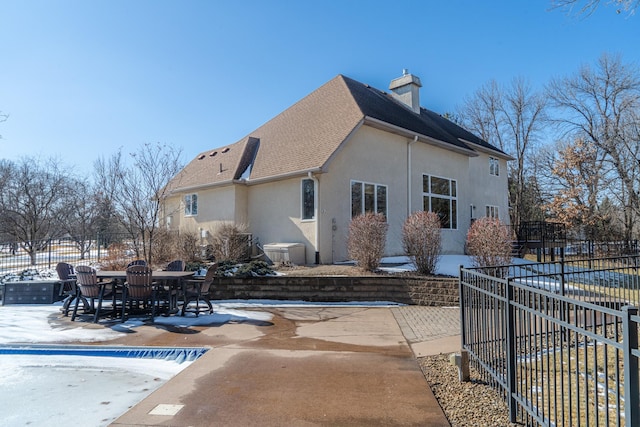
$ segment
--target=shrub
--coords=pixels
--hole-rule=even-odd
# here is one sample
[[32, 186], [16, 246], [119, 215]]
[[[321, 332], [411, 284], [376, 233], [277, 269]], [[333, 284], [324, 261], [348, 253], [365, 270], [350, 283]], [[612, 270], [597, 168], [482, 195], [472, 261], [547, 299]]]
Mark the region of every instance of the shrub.
[[[511, 261], [511, 243], [510, 232], [507, 226], [497, 219], [487, 217], [483, 217], [475, 221], [470, 228], [467, 235], [467, 250], [472, 259], [474, 266], [478, 267], [501, 266], [508, 265]], [[501, 273], [496, 271], [492, 272], [485, 268], [486, 273], [493, 273], [498, 276]]]
[[217, 227], [213, 236], [212, 243], [213, 253], [216, 261], [227, 261], [240, 262], [247, 261], [250, 257], [250, 248], [247, 233], [247, 226], [233, 223], [224, 223]]
[[202, 253], [200, 246], [198, 233], [194, 231], [184, 231], [179, 234], [177, 241], [177, 248], [178, 256], [173, 258], [185, 260], [186, 263], [202, 261]]
[[102, 268], [108, 270], [124, 270], [131, 259], [129, 255], [130, 249], [128, 245], [121, 243], [116, 242], [109, 245], [107, 249], [107, 254], [102, 260]]
[[354, 260], [358, 266], [366, 271], [375, 271], [378, 267], [384, 251], [388, 226], [385, 215], [374, 213], [366, 213], [353, 218], [349, 226], [348, 243], [348, 253], [350, 258]]
[[153, 261], [160, 264], [169, 262], [176, 259], [180, 259], [186, 262], [197, 262], [202, 260], [200, 244], [198, 233], [194, 231], [183, 231], [179, 232], [162, 229], [157, 229], [154, 237], [153, 246]]
[[165, 263], [178, 258], [177, 253], [177, 247], [178, 233], [170, 231], [163, 228], [158, 228], [155, 232], [152, 245], [153, 257], [153, 261], [157, 263]]
[[276, 274], [266, 262], [258, 260], [254, 260], [248, 263], [243, 263], [237, 264], [230, 261], [224, 261], [217, 264], [216, 276], [221, 277], [241, 277], [272, 276]]
[[430, 275], [434, 273], [437, 263], [440, 259], [441, 239], [441, 226], [439, 217], [436, 213], [421, 211], [415, 213], [408, 217], [403, 226], [402, 233], [404, 252], [414, 264], [418, 273], [426, 275]]

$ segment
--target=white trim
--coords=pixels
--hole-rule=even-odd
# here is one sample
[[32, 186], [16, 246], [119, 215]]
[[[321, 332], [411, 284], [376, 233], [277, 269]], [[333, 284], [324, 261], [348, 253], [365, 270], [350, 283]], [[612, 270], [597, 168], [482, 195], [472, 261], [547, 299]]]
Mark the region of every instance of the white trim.
[[[353, 218], [352, 192], [352, 188], [354, 183], [358, 183], [364, 185], [374, 185], [374, 213], [378, 213], [378, 187], [385, 187], [385, 210], [384, 215], [388, 222], [388, 214], [389, 208], [388, 204], [389, 196], [388, 192], [389, 186], [385, 184], [374, 183], [355, 179], [351, 179], [349, 185], [349, 218]], [[360, 209], [360, 214], [365, 213], [365, 205], [364, 188], [362, 191], [362, 197]]]
[[[449, 200], [450, 227], [441, 227], [442, 230], [450, 230], [455, 231], [460, 230], [459, 223], [459, 205], [458, 203], [459, 199], [458, 195], [459, 191], [457, 179], [423, 173], [422, 176], [422, 198], [423, 210], [424, 208], [424, 201], [425, 197], [429, 197], [429, 211], [432, 211], [431, 200], [432, 197]], [[449, 181], [449, 195], [443, 195], [431, 192], [431, 178], [436, 178]], [[451, 201], [455, 200], [456, 204], [455, 215], [455, 227], [451, 227], [452, 223], [454, 219], [451, 214], [452, 208]], [[424, 176], [429, 177], [428, 183], [429, 183], [428, 193], [424, 191]], [[453, 181], [455, 184], [455, 196], [451, 194], [452, 184]]]
[[[317, 220], [317, 183], [315, 179], [310, 175], [300, 179], [300, 193], [301, 197], [300, 210], [300, 218], [301, 222], [311, 222]], [[313, 196], [314, 198], [313, 203], [313, 207], [314, 211], [311, 218], [305, 218], [304, 215], [305, 208], [304, 205], [305, 201], [304, 184], [305, 181], [312, 181], [313, 185]]]

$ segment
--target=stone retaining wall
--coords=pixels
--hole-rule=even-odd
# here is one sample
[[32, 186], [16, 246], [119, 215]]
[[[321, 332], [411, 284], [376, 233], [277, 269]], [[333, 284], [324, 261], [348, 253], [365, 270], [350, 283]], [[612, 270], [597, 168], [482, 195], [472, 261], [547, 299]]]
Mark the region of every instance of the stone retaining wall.
[[377, 276], [348, 277], [322, 276], [309, 277], [305, 276], [270, 276], [268, 277], [238, 278], [216, 278], [211, 289], [213, 299], [253, 299], [298, 300], [314, 302], [382, 301], [388, 301], [414, 305], [435, 306], [457, 306], [459, 302], [458, 291], [458, 279], [449, 277], [427, 277]]

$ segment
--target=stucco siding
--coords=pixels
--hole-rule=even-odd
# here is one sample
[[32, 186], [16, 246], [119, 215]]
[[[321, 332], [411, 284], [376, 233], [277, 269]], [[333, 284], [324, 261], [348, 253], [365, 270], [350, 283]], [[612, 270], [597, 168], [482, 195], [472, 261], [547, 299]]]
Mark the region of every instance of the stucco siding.
[[[167, 212], [171, 212], [171, 228], [186, 231], [200, 232], [200, 230], [205, 230], [212, 234], [221, 223], [231, 223], [242, 224], [246, 218], [246, 197], [243, 197], [243, 187], [229, 185], [210, 189], [203, 189], [182, 194], [170, 198], [167, 203]], [[196, 194], [198, 201], [198, 211], [196, 215], [185, 215], [184, 198], [185, 194]]]
[[315, 259], [314, 237], [315, 231], [315, 221], [301, 221], [301, 184], [302, 176], [289, 179], [257, 185], [248, 186], [248, 206], [249, 226], [254, 238], [258, 238], [261, 244], [278, 243], [304, 243], [307, 263], [313, 263]]
[[468, 179], [468, 171], [470, 158], [466, 155], [460, 154], [423, 143], [417, 142], [411, 145], [411, 173], [412, 177], [411, 184], [411, 213], [423, 210], [424, 204], [423, 179], [424, 175], [440, 178], [444, 178], [455, 181], [456, 189], [455, 201], [457, 206], [455, 219], [456, 227], [452, 229], [443, 228], [441, 232], [442, 240], [442, 253], [449, 254], [459, 254], [463, 253], [468, 228], [470, 224], [469, 198], [475, 184]]
[[401, 254], [402, 250], [400, 235], [401, 226], [406, 216], [407, 195], [405, 191], [407, 163], [405, 138], [401, 137], [366, 126], [363, 126], [343, 145], [329, 165], [326, 173], [320, 176], [320, 203], [322, 219], [319, 225], [321, 256], [322, 262], [337, 262], [349, 259], [347, 252], [347, 241], [349, 226], [351, 219], [351, 182], [354, 181], [387, 186], [387, 212], [389, 227], [385, 255]]
[[485, 153], [472, 157], [403, 137], [364, 124], [339, 148], [323, 172], [312, 175], [316, 182], [316, 219], [302, 221], [301, 182], [308, 176], [300, 176], [252, 185], [238, 184], [198, 191], [198, 216], [184, 216], [183, 194], [167, 201], [167, 211], [173, 210], [172, 227], [187, 230], [206, 229], [212, 234], [221, 222], [232, 222], [245, 225], [261, 244], [276, 243], [304, 243], [307, 263], [314, 263], [319, 249], [319, 261], [326, 264], [348, 260], [347, 242], [351, 213], [351, 185], [354, 181], [386, 187], [388, 229], [385, 256], [403, 255], [402, 240], [402, 227], [409, 213], [423, 210], [423, 175], [455, 180], [457, 210], [456, 229], [442, 229], [442, 253], [463, 253], [467, 231], [472, 219], [484, 216], [486, 205], [499, 206], [501, 220], [508, 222], [508, 201], [505, 160], [500, 160], [500, 174], [496, 176], [489, 174], [489, 155]]
[[481, 152], [479, 156], [470, 159], [469, 170], [469, 182], [473, 184], [474, 191], [470, 195], [470, 203], [475, 206], [473, 219], [477, 219], [486, 216], [486, 206], [497, 206], [499, 209], [499, 219], [506, 224], [510, 224], [509, 212], [507, 170], [507, 162], [503, 159], [498, 159], [499, 169], [499, 173], [497, 176], [490, 173], [490, 155]]

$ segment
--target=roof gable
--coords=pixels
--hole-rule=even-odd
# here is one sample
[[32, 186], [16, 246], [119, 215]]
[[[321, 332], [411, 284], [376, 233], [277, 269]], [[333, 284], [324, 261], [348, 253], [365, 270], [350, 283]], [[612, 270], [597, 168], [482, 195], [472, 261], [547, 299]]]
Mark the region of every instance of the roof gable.
[[334, 78], [258, 128], [240, 141], [221, 149], [209, 150], [196, 156], [170, 184], [172, 190], [202, 187], [210, 185], [229, 183], [242, 178], [250, 182], [285, 176], [323, 168], [343, 142], [368, 118], [438, 141], [441, 146], [449, 146], [454, 150], [473, 154], [473, 150], [464, 140], [502, 154], [502, 152], [461, 127], [432, 111], [422, 108], [418, 115], [389, 94], [339, 74]]

